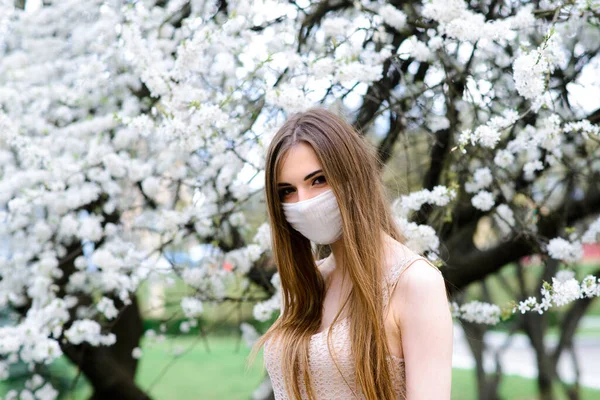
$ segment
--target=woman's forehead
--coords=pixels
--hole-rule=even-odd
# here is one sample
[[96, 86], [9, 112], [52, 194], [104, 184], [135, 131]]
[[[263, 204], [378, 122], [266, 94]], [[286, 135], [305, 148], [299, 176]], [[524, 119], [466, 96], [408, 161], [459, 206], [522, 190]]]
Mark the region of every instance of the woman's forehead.
[[283, 156], [279, 166], [278, 181], [277, 183], [297, 183], [302, 181], [306, 175], [323, 168], [312, 146], [304, 142], [299, 142], [290, 148]]

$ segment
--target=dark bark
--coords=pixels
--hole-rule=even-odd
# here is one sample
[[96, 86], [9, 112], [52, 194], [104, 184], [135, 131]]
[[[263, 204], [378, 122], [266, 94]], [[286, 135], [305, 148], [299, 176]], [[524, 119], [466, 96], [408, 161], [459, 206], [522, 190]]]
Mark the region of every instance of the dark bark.
[[461, 324], [465, 332], [465, 336], [476, 363], [475, 372], [477, 376], [477, 387], [478, 399], [483, 400], [497, 400], [499, 399], [497, 391], [500, 380], [498, 375], [494, 375], [490, 377], [487, 376], [483, 366], [484, 365], [483, 356], [485, 348], [484, 335], [488, 328], [483, 324], [473, 323], [466, 321], [462, 321]]
[[451, 285], [449, 289], [451, 293], [464, 288], [472, 283], [483, 279], [489, 275], [498, 271], [505, 265], [515, 261], [524, 256], [531, 254], [531, 248], [529, 243], [524, 240], [513, 240], [501, 244], [491, 249], [482, 251], [475, 248], [470, 252], [461, 254], [457, 252], [451, 251], [451, 257], [447, 262], [447, 266], [442, 269], [445, 278]]
[[[556, 363], [553, 363], [551, 358], [547, 351], [544, 340], [548, 325], [548, 313], [539, 314], [531, 311], [522, 315], [524, 329], [536, 354], [536, 359], [538, 371], [537, 381], [541, 400], [552, 400], [554, 397], [552, 390], [552, 383], [557, 375], [556, 370]], [[550, 258], [545, 265], [544, 276], [554, 276], [557, 272], [559, 261]], [[517, 267], [523, 295], [526, 294], [524, 283], [524, 273], [522, 264], [518, 263]]]
[[[553, 353], [552, 357], [555, 362], [557, 362], [561, 355], [572, 343], [572, 339], [575, 333], [580, 320], [588, 310], [595, 298], [589, 298], [585, 298], [579, 299], [574, 302], [566, 313], [561, 324], [561, 333], [559, 341]], [[600, 270], [596, 270], [593, 274], [596, 277], [600, 275]]]
[[[577, 327], [581, 319], [589, 309], [595, 298], [589, 298], [585, 298], [579, 299], [572, 303], [562, 319], [560, 324], [561, 328], [559, 341], [556, 348], [550, 355], [551, 362], [556, 366], [561, 356], [564, 352], [569, 351], [572, 357], [575, 371], [575, 382], [572, 384], [567, 384], [561, 381], [564, 390], [569, 399], [574, 400], [579, 400], [580, 396], [579, 367], [578, 368], [577, 358], [573, 344], [573, 338], [576, 332]], [[595, 271], [592, 275], [597, 276], [600, 274], [600, 269]]]
[[263, 256], [259, 261], [254, 264], [247, 275], [250, 280], [262, 288], [270, 295], [275, 294], [275, 289], [269, 281], [277, 270], [275, 265], [271, 256]]
[[103, 346], [95, 347], [85, 344], [75, 346], [68, 343], [61, 345], [63, 352], [85, 374], [94, 390], [91, 400], [110, 399], [137, 400], [151, 398], [135, 384], [135, 373], [137, 366], [137, 361], [132, 356], [132, 350], [139, 345], [139, 340], [143, 333], [143, 326], [137, 301], [134, 296], [131, 304], [123, 310], [112, 330], [117, 337], [115, 345], [108, 347]]
[[[462, 243], [472, 243], [472, 236], [476, 222], [476, 218], [468, 226], [456, 229], [456, 233], [448, 238], [445, 243], [449, 253], [446, 266], [443, 270], [444, 276], [450, 284], [449, 291], [454, 292], [465, 287], [473, 282], [481, 280], [490, 274], [497, 272], [505, 265], [517, 261], [522, 257], [540, 252], [538, 243], [531, 238], [521, 235], [487, 250], [479, 250], [473, 246], [470, 251], [464, 251], [465, 247]], [[559, 235], [559, 227], [564, 225], [560, 223], [564, 218], [565, 226], [571, 226], [582, 218], [588, 215], [593, 215], [600, 212], [600, 188], [592, 185], [583, 199], [564, 204], [553, 213], [547, 216], [541, 216], [538, 225], [538, 232], [541, 237], [552, 238]]]
[[[61, 340], [61, 347], [64, 353], [85, 375], [94, 389], [93, 399], [104, 399], [109, 398], [129, 400], [150, 398], [135, 384], [135, 375], [138, 363], [131, 355], [134, 348], [139, 346], [140, 340], [143, 334], [143, 324], [136, 296], [131, 296], [131, 304], [125, 306], [117, 297], [107, 296], [112, 298], [118, 310], [122, 310], [115, 321], [108, 322], [108, 330], [116, 335], [117, 341], [113, 346], [108, 347], [104, 346], [94, 347], [86, 343], [76, 346]], [[67, 255], [58, 262], [64, 275], [55, 282], [59, 288], [58, 296], [63, 297], [67, 294], [65, 289], [70, 277], [76, 270], [74, 263], [75, 258], [83, 253], [81, 242], [73, 242], [67, 248]], [[97, 212], [109, 198], [105, 195], [101, 195], [97, 200], [83, 207], [87, 211], [91, 213]], [[104, 219], [103, 224], [112, 223], [119, 224], [120, 214], [103, 214]], [[89, 305], [94, 303], [88, 294], [81, 293], [77, 295], [80, 305]], [[76, 318], [73, 311], [70, 320], [65, 328], [67, 329]], [[98, 248], [103, 245], [106, 238], [102, 238], [94, 247]]]
[[313, 28], [319, 25], [322, 19], [330, 12], [343, 9], [352, 6], [352, 2], [345, 0], [332, 1], [326, 0], [322, 0], [317, 5], [312, 12], [305, 17], [300, 28], [297, 40], [298, 44], [298, 50], [300, 50], [302, 45], [304, 44]]
[[393, 149], [396, 142], [400, 134], [404, 127], [401, 120], [401, 116], [393, 112], [390, 117], [390, 127], [388, 133], [379, 145], [377, 151], [381, 164], [384, 165], [390, 159], [393, 154]]
[[[363, 99], [363, 103], [358, 112], [353, 125], [356, 130], [363, 133], [367, 126], [372, 123], [383, 102], [390, 99], [390, 91], [399, 84], [403, 73], [407, 72], [411, 60], [400, 63], [387, 60], [383, 66], [383, 78], [369, 87], [366, 94]], [[390, 103], [390, 111], [395, 114], [395, 124], [391, 124], [387, 134], [379, 146], [378, 155], [382, 161], [387, 162], [391, 155], [386, 153], [393, 150], [393, 146], [403, 128], [400, 123], [403, 112], [402, 104], [394, 108]], [[392, 44], [395, 49], [407, 38], [406, 34], [401, 34], [394, 32]], [[421, 64], [425, 71], [430, 66], [427, 64]], [[424, 71], [422, 75], [424, 78]]]

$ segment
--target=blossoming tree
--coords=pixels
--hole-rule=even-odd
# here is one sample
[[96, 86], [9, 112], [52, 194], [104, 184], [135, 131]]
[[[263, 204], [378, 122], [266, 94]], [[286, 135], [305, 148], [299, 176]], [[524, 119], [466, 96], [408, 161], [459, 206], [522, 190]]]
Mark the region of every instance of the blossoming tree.
[[[596, 1], [377, 1], [322, 0], [318, 2], [294, 1], [111, 0], [0, 1], [0, 235], [6, 250], [0, 256], [0, 308], [13, 311], [10, 323], [0, 328], [0, 377], [7, 378], [10, 364], [27, 362], [33, 376], [24, 389], [7, 397], [54, 399], [57, 391], [34, 372], [64, 354], [89, 378], [97, 397], [148, 398], [134, 381], [143, 330], [135, 291], [142, 282], [165, 271], [163, 254], [171, 248], [207, 244], [217, 250], [190, 268], [172, 264], [166, 270], [177, 274], [197, 292], [181, 301], [181, 311], [193, 326], [207, 302], [247, 301], [226, 296], [225, 288], [235, 277], [261, 285], [270, 298], [255, 305], [255, 318], [266, 322], [279, 308], [278, 277], [269, 266], [269, 231], [266, 223], [249, 236], [245, 207], [261, 190], [262, 155], [271, 135], [289, 114], [324, 102], [350, 115], [356, 128], [377, 142], [380, 158], [387, 163], [404, 156], [411, 190], [392, 203], [411, 247], [439, 263], [453, 295], [453, 315], [467, 323], [495, 325], [514, 314], [540, 322], [551, 307], [569, 304], [559, 347], [550, 355], [543, 349], [543, 323], [530, 323], [525, 328], [538, 352], [541, 394], [549, 399], [558, 357], [568, 346], [578, 320], [600, 292], [600, 272], [577, 279], [575, 267], [585, 243], [598, 243], [600, 200], [600, 106], [590, 93], [598, 95], [599, 7]], [[459, 304], [461, 290], [523, 257], [539, 253], [546, 267], [536, 293], [516, 292], [514, 302], [502, 306], [482, 301]], [[482, 247], [473, 240], [483, 220], [491, 221], [493, 237]], [[249, 324], [241, 326], [247, 337], [258, 335]]]

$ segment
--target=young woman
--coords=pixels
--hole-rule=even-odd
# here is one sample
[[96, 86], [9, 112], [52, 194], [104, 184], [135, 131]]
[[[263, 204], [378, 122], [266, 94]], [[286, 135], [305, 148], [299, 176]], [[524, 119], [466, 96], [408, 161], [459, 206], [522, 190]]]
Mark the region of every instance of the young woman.
[[[393, 219], [380, 176], [378, 161], [372, 147], [343, 119], [325, 109], [313, 108], [289, 118], [274, 136], [266, 156], [265, 187], [274, 258], [280, 277], [282, 296], [281, 314], [277, 320], [257, 342], [253, 350], [254, 355], [264, 344], [264, 361], [277, 399], [379, 399], [439, 400], [450, 399], [451, 386], [453, 326], [444, 279], [437, 268], [403, 244], [404, 239]], [[312, 242], [316, 245], [330, 245], [331, 255], [317, 261]]]

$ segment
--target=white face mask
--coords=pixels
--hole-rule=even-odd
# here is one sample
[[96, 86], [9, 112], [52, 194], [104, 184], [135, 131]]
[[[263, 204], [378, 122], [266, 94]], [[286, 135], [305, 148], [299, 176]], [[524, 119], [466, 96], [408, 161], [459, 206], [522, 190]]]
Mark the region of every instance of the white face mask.
[[342, 235], [342, 227], [340, 209], [333, 191], [330, 189], [310, 199], [294, 203], [282, 203], [283, 209], [286, 219], [294, 229], [313, 242], [320, 244], [330, 244], [338, 240]]

